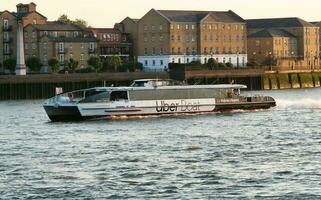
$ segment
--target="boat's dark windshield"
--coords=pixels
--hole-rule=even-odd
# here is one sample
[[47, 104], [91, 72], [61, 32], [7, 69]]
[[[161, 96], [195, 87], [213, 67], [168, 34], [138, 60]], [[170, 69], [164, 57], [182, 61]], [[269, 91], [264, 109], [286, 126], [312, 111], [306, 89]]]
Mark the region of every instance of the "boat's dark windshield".
[[99, 102], [104, 102], [109, 101], [109, 92], [107, 91], [91, 90], [87, 90], [89, 91], [85, 91], [85, 98], [80, 102], [82, 103]]

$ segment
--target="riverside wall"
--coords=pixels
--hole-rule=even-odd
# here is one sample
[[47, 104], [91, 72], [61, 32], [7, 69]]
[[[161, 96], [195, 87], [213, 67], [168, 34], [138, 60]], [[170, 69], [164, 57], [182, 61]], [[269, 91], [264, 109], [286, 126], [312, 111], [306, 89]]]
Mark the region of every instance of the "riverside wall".
[[62, 87], [65, 92], [95, 87], [110, 86], [127, 86], [131, 84], [133, 80], [140, 79], [166, 79], [171, 78], [184, 80], [189, 84], [227, 84], [234, 83], [247, 85], [248, 90], [270, 90], [287, 89], [310, 88], [320, 87], [321, 71], [284, 71], [280, 72], [276, 71], [266, 71], [259, 69], [240, 69], [238, 70], [216, 70], [210, 71], [206, 70], [198, 71], [191, 71], [168, 73], [164, 72], [156, 73], [132, 72], [127, 73], [71, 74], [45, 75], [9, 76], [0, 76], [0, 100], [13, 100], [36, 99], [45, 99], [54, 96], [56, 87]]

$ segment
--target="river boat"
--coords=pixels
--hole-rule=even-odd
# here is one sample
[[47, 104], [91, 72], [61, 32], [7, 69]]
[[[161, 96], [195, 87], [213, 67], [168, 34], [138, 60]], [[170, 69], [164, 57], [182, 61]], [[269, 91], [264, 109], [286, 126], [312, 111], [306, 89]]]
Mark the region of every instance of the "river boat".
[[276, 102], [272, 97], [266, 96], [241, 96], [241, 89], [246, 89], [246, 85], [232, 84], [208, 85], [191, 85], [173, 84], [173, 82], [168, 80], [146, 79], [134, 81], [132, 85], [128, 87], [98, 87], [59, 94], [45, 101], [43, 106], [50, 120], [55, 121], [75, 121], [88, 119], [107, 118], [154, 115], [174, 115], [188, 113], [203, 113], [218, 112], [236, 110], [244, 110], [267, 109], [276, 106]]

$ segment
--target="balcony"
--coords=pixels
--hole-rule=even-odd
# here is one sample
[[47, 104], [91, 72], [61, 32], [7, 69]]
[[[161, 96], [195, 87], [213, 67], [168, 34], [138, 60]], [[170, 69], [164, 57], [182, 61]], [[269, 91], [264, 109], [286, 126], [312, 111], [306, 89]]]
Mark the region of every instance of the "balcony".
[[8, 25], [10, 26], [3, 26], [3, 31], [12, 31], [13, 28], [12, 25]]
[[68, 49], [66, 48], [59, 49], [61, 48], [58, 49], [58, 54], [67, 54], [68, 53]]

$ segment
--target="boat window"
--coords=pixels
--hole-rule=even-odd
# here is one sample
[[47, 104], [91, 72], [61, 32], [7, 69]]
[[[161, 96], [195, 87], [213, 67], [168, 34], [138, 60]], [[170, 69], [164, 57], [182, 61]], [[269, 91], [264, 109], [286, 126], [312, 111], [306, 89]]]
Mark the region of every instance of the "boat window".
[[132, 85], [132, 87], [145, 87], [147, 83], [146, 81], [135, 81]]
[[113, 91], [112, 93], [111, 91], [110, 97], [110, 101], [115, 101], [124, 100], [128, 100], [128, 98], [127, 91]]
[[101, 91], [91, 90], [87, 90], [89, 91], [85, 91], [85, 98], [80, 102], [82, 103], [99, 102], [105, 102], [109, 100], [109, 92], [107, 91]]

